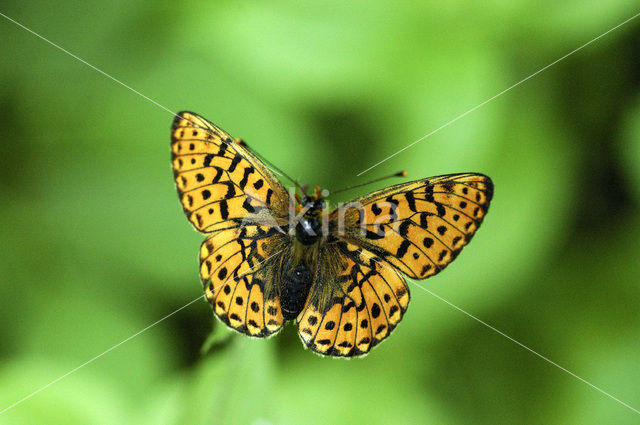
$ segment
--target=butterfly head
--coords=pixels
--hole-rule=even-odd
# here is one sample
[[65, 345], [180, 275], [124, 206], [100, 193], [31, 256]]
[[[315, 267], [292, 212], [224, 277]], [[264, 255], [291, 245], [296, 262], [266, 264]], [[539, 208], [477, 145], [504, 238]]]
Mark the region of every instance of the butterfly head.
[[320, 211], [326, 207], [326, 202], [324, 198], [328, 195], [328, 191], [324, 190], [321, 190], [319, 186], [315, 185], [313, 194], [307, 194], [306, 191], [306, 184], [301, 186], [303, 191], [303, 197], [295, 193], [295, 199], [297, 202], [297, 211], [308, 208], [308, 211]]
[[313, 196], [308, 196], [301, 199], [301, 206], [304, 207], [309, 206], [309, 211], [313, 210], [314, 211], [320, 211], [325, 208], [326, 208], [326, 201], [322, 198], [317, 198]]

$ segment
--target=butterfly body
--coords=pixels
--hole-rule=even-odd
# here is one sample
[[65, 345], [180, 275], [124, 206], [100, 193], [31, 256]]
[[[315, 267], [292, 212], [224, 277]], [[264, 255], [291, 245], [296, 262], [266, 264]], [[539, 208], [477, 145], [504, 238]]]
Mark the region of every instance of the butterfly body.
[[200, 250], [200, 272], [206, 296], [218, 317], [232, 329], [252, 337], [267, 337], [280, 330], [286, 321], [295, 320], [303, 343], [318, 354], [345, 357], [365, 354], [389, 335], [403, 317], [409, 302], [409, 289], [402, 274], [414, 279], [425, 279], [443, 270], [471, 239], [486, 214], [493, 192], [493, 184], [487, 176], [475, 173], [444, 175], [396, 185], [360, 197], [329, 212], [319, 190], [300, 198], [289, 193], [265, 164], [256, 157], [246, 144], [194, 113], [180, 112], [172, 125], [172, 161], [177, 189], [185, 214], [197, 230], [208, 234]]
[[323, 218], [327, 218], [326, 203], [323, 198], [310, 197], [306, 197], [301, 200], [301, 205], [303, 209], [307, 209], [295, 224], [295, 235], [297, 240], [304, 245], [311, 245], [317, 243], [319, 239], [323, 236]]
[[294, 320], [302, 310], [308, 297], [309, 292], [312, 286], [317, 265], [316, 260], [317, 256], [318, 244], [304, 244], [297, 240], [297, 231], [295, 236], [289, 236], [290, 240], [289, 249], [291, 253], [288, 255], [283, 255], [283, 263], [279, 273], [283, 278], [274, 281], [274, 291], [279, 297], [284, 321]]

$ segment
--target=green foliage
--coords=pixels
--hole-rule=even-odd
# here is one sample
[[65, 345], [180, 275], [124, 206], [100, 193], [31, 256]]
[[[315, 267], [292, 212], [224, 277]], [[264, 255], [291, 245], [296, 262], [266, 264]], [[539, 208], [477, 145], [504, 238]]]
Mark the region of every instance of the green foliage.
[[[600, 2], [409, 2], [392, 6], [384, 2], [247, 3], [203, 2], [184, 4], [68, 2], [4, 3], [0, 11], [173, 111], [187, 109], [206, 116], [300, 180], [333, 190], [405, 168], [412, 178], [474, 170], [493, 177], [496, 189], [490, 213], [472, 243], [447, 271], [421, 285], [639, 410], [640, 296], [638, 253], [640, 184], [640, 137], [639, 20], [634, 20], [359, 177], [359, 173], [638, 12], [625, 1], [609, 0]], [[190, 229], [177, 200], [168, 156], [171, 114], [1, 17], [0, 114], [1, 127], [0, 190], [0, 411], [202, 295], [196, 262], [201, 237]], [[363, 360], [323, 359], [304, 349], [291, 325], [269, 340], [254, 340], [230, 333], [214, 319], [205, 301], [196, 302], [0, 415], [0, 424], [147, 424], [508, 423], [637, 423], [637, 414], [410, 283], [413, 297], [407, 315], [392, 336]], [[355, 191], [330, 201], [346, 201]]]

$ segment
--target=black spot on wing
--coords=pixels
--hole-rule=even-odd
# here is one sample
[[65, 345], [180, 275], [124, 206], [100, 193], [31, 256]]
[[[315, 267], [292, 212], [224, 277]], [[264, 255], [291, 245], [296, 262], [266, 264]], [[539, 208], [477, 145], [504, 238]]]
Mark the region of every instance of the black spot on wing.
[[410, 222], [412, 221], [406, 220], [400, 224], [398, 232], [402, 237], [406, 237], [408, 234], [409, 227], [412, 223]]
[[385, 235], [383, 230], [379, 228], [378, 231], [379, 232], [373, 232], [367, 229], [366, 232], [365, 236], [367, 239], [374, 240], [380, 239], [384, 238]]
[[249, 166], [244, 169], [243, 177], [241, 181], [239, 182], [239, 186], [243, 191], [248, 181], [249, 175], [253, 173], [254, 173], [255, 170], [253, 166]]
[[428, 223], [427, 218], [430, 214], [425, 212], [420, 214], [420, 221], [419, 226], [424, 229], [427, 229], [428, 227]]
[[227, 188], [227, 192], [225, 196], [224, 195], [225, 199], [229, 199], [235, 196], [236, 190], [235, 191], [235, 186], [233, 183], [227, 182], [226, 181]]
[[410, 209], [412, 212], [416, 212], [416, 207], [415, 198], [412, 192], [410, 191], [406, 193], [405, 192], [405, 197], [408, 203], [408, 205]]
[[214, 168], [216, 169], [216, 174], [212, 180], [212, 183], [216, 183], [219, 181], [223, 174], [223, 170], [219, 167], [215, 166]]
[[270, 204], [270, 200], [272, 195], [273, 195], [273, 191], [270, 187], [267, 192], [266, 200], [266, 204]]
[[424, 246], [428, 249], [429, 248], [433, 245], [434, 241], [432, 238], [429, 237], [425, 237], [423, 241]]
[[220, 213], [223, 220], [225, 220], [228, 218], [229, 214], [227, 201], [226, 200], [222, 200], [219, 205], [220, 209]]
[[219, 150], [218, 155], [223, 157], [227, 149], [227, 144], [226, 142], [222, 142], [219, 146]]
[[218, 275], [219, 280], [224, 280], [227, 274], [227, 270], [226, 267], [223, 267], [219, 270]]
[[449, 251], [445, 249], [441, 251], [438, 258], [438, 261], [442, 261], [447, 254], [448, 252]]
[[396, 257], [398, 258], [402, 258], [407, 252], [411, 244], [408, 240], [403, 240], [398, 249], [396, 253]]
[[433, 186], [428, 186], [426, 187], [425, 188], [425, 200], [429, 202], [434, 202], [433, 193]]
[[239, 163], [242, 161], [242, 157], [240, 155], [236, 155], [232, 160], [230, 165], [227, 171], [230, 173], [234, 171]]
[[248, 199], [245, 199], [242, 205], [243, 208], [250, 213], [254, 213], [255, 211], [255, 210], [254, 206], [251, 205]]
[[209, 167], [212, 160], [213, 160], [214, 156], [213, 154], [207, 154], [204, 159], [203, 165], [205, 166], [203, 167]]

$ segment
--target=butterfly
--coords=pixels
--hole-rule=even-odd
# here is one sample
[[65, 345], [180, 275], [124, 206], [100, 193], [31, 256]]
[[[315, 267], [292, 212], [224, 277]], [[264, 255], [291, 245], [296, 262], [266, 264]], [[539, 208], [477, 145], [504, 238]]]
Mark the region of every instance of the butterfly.
[[287, 321], [296, 321], [301, 339], [308, 348], [322, 355], [345, 357], [364, 355], [388, 336], [402, 319], [411, 298], [404, 275], [412, 279], [425, 279], [438, 273], [454, 260], [475, 233], [487, 212], [493, 193], [493, 183], [489, 177], [476, 173], [450, 174], [394, 185], [362, 196], [329, 212], [322, 192], [316, 187], [313, 194], [289, 192], [272, 171], [246, 144], [195, 113], [183, 111], [177, 114], [171, 128], [172, 164], [178, 195], [187, 218], [197, 230], [208, 235], [200, 247], [200, 272], [205, 294], [216, 316], [229, 327], [250, 337], [268, 337], [279, 331]]

